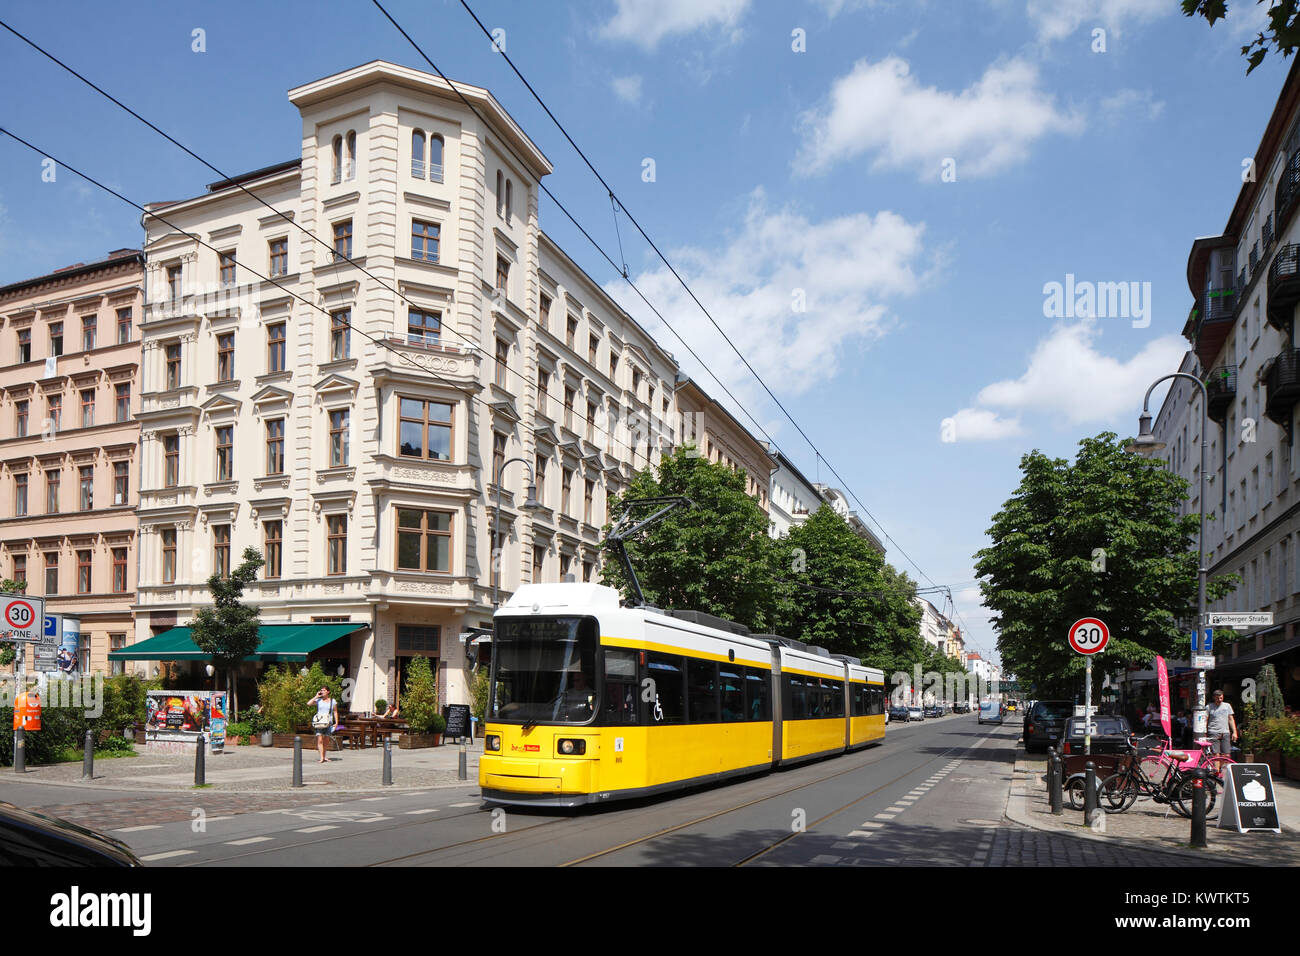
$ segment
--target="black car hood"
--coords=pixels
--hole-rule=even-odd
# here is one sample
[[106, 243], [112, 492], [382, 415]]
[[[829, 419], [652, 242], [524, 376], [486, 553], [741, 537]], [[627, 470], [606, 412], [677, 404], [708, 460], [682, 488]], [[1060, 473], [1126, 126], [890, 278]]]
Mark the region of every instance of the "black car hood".
[[0, 866], [142, 866], [127, 844], [76, 824], [0, 801]]

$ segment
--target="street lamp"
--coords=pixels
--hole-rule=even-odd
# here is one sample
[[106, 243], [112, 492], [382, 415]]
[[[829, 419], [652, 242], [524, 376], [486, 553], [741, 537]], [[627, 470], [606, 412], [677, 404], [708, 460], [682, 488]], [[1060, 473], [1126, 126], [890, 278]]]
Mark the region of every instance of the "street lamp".
[[[1200, 470], [1198, 562], [1198, 609], [1196, 626], [1198, 635], [1205, 627], [1207, 618], [1206, 611], [1207, 570], [1205, 558], [1205, 517], [1207, 482], [1207, 459], [1206, 450], [1208, 422], [1208, 390], [1199, 377], [1183, 372], [1174, 372], [1161, 377], [1151, 384], [1145, 396], [1138, 437], [1127, 446], [1126, 451], [1148, 457], [1167, 446], [1152, 433], [1149, 406], [1150, 395], [1157, 385], [1169, 379], [1185, 378], [1193, 382], [1200, 389], [1202, 398], [1202, 428], [1200, 434]], [[1205, 669], [1197, 668], [1197, 700], [1193, 720], [1193, 734], [1204, 734], [1207, 728]]]
[[503, 462], [497, 470], [495, 477], [496, 495], [496, 506], [494, 514], [491, 546], [493, 575], [493, 606], [494, 610], [499, 606], [498, 595], [499, 569], [499, 554], [497, 554], [498, 531], [501, 506], [501, 480], [502, 474], [508, 465], [516, 462], [524, 464], [528, 474], [528, 482], [526, 499], [520, 509], [531, 513], [539, 510], [543, 507], [536, 499], [536, 489], [532, 467], [525, 459], [516, 457]]

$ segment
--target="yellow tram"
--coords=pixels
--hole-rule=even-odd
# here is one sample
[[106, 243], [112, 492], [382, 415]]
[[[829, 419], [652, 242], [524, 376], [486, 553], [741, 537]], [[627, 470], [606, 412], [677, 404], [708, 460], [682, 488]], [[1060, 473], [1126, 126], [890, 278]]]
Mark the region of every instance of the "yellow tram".
[[491, 673], [492, 694], [478, 779], [486, 802], [568, 807], [661, 793], [846, 752], [884, 739], [885, 690], [882, 671], [863, 667], [859, 661], [773, 635], [754, 635], [741, 625], [696, 612], [620, 607], [618, 591], [592, 583], [523, 585], [495, 616]]

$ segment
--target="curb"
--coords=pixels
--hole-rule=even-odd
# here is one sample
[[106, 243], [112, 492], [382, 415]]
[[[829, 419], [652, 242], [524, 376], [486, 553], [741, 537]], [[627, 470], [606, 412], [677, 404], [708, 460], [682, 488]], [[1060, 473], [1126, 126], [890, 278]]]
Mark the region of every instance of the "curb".
[[161, 789], [156, 785], [143, 785], [129, 786], [99, 782], [101, 778], [96, 778], [91, 781], [68, 781], [41, 779], [37, 776], [0, 775], [0, 785], [8, 783], [87, 790], [91, 789], [111, 792], [191, 794], [201, 792], [232, 794], [263, 794], [326, 793], [330, 794], [411, 792], [472, 786], [478, 786], [477, 778], [440, 784], [375, 786], [359, 788], [348, 788], [335, 785], [318, 785], [308, 784], [300, 788], [294, 788], [289, 786], [251, 789], [211, 782], [201, 790], [191, 787], [180, 787]]

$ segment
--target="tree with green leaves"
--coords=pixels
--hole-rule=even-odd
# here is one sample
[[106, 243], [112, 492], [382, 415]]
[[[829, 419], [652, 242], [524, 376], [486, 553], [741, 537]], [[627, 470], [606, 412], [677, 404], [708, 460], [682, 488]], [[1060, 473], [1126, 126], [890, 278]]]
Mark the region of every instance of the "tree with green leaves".
[[[26, 581], [19, 582], [8, 578], [0, 579], [0, 594], [11, 593], [25, 593], [26, 587]], [[15, 645], [9, 642], [0, 645], [0, 667], [12, 665], [16, 659]]]
[[[611, 502], [610, 515], [620, 515], [633, 499], [684, 495], [696, 504], [692, 509], [681, 506], [625, 544], [648, 604], [668, 609], [692, 609], [727, 618], [761, 632], [773, 627], [780, 597], [773, 583], [775, 572], [767, 515], [746, 492], [746, 474], [719, 463], [711, 463], [689, 446], [663, 458], [656, 470], [645, 469], [634, 477], [625, 492]], [[631, 597], [631, 587], [624, 568], [611, 551], [607, 553], [602, 572], [604, 582]], [[638, 509], [636, 518], [648, 517], [652, 510]]]
[[[1068, 647], [1067, 630], [1076, 620], [1094, 615], [1108, 624], [1111, 636], [1105, 651], [1094, 656], [1095, 680], [1108, 668], [1150, 661], [1155, 655], [1174, 656], [1184, 650], [1196, 607], [1198, 514], [1177, 514], [1187, 494], [1188, 481], [1167, 470], [1162, 463], [1130, 454], [1112, 432], [1081, 440], [1075, 462], [1050, 458], [1035, 450], [1021, 458], [1022, 481], [1015, 494], [992, 519], [991, 544], [975, 555], [985, 605], [993, 612], [1003, 664], [1023, 682], [1034, 684], [1040, 697], [1077, 694], [1084, 670], [1083, 657]], [[1235, 575], [1210, 580], [1206, 600], [1215, 601], [1235, 589]]]
[[[1260, 32], [1249, 44], [1242, 46], [1241, 52], [1248, 60], [1247, 75], [1260, 65], [1270, 51], [1289, 57], [1300, 45], [1300, 0], [1256, 0], [1257, 4], [1269, 2], [1267, 32]], [[1213, 28], [1215, 23], [1229, 15], [1229, 8], [1226, 0], [1181, 0], [1182, 13], [1188, 17], [1202, 16]]]
[[1271, 663], [1262, 665], [1256, 679], [1256, 698], [1258, 702], [1258, 712], [1261, 719], [1277, 718], [1283, 716], [1285, 711], [1285, 703], [1278, 681], [1275, 667]]
[[214, 604], [202, 608], [190, 624], [192, 641], [203, 651], [212, 656], [216, 666], [226, 671], [228, 688], [231, 692], [231, 714], [238, 717], [237, 683], [230, 678], [245, 658], [255, 652], [259, 644], [259, 610], [244, 603], [242, 599], [245, 587], [256, 579], [257, 573], [266, 562], [256, 548], [248, 547], [243, 551], [241, 563], [226, 579], [215, 571], [207, 582]]

